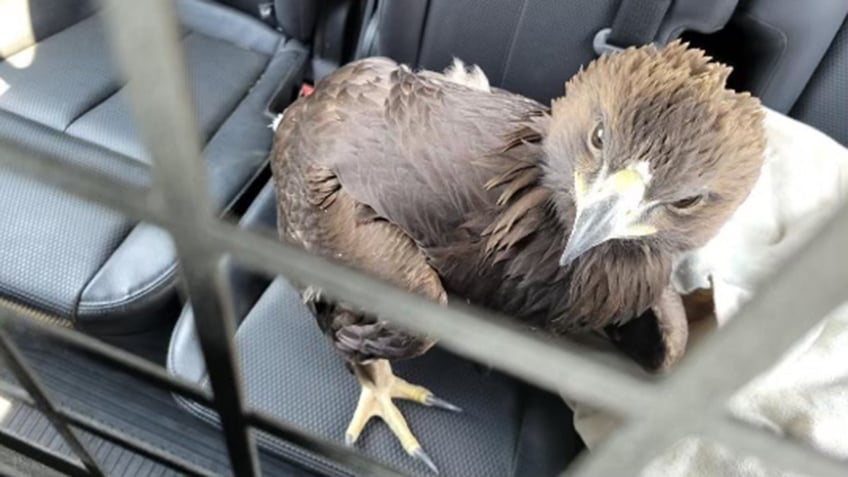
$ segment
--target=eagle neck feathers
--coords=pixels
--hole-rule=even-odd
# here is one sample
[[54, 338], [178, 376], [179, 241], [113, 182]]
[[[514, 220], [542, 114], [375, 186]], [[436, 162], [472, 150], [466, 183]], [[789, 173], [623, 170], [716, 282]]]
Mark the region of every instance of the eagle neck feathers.
[[530, 115], [524, 123], [505, 138], [505, 148], [486, 158], [493, 171], [492, 177], [484, 184], [484, 188], [497, 194], [495, 218], [482, 231], [486, 255], [498, 263], [514, 256], [515, 246], [546, 228], [545, 225], [556, 221], [550, 206], [552, 191], [541, 183], [545, 153], [541, 145], [548, 116], [544, 111]]

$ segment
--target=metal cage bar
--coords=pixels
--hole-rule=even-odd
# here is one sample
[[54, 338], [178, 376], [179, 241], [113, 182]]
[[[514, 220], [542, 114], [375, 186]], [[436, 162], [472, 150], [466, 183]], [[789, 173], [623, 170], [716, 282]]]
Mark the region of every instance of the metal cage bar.
[[[160, 1], [131, 2], [114, 0], [105, 3], [110, 35], [129, 80], [127, 87], [139, 130], [154, 159], [154, 191], [162, 202], [170, 204], [165, 213], [185, 226], [171, 230], [177, 249], [190, 298], [196, 310], [195, 328], [200, 344], [233, 470], [237, 475], [258, 476], [259, 464], [255, 442], [245, 417], [245, 406], [240, 373], [234, 349], [234, 320], [228, 290], [218, 282], [223, 279], [219, 265], [221, 257], [215, 250], [203, 245], [202, 224], [214, 220], [207, 190], [206, 171], [202, 160], [195, 111], [187, 104], [191, 95], [182, 49], [179, 45], [179, 30], [173, 2]], [[160, 114], [170, 108], [169, 114]]]
[[[820, 263], [829, 264], [824, 275], [846, 282], [844, 270], [840, 275], [827, 251], [838, 250], [839, 235], [848, 236], [848, 209], [793, 258], [771, 286], [759, 293], [741, 316], [693, 353], [666, 382], [653, 383], [631, 374], [619, 361], [601, 362], [587, 357], [583, 348], [573, 343], [556, 343], [532, 336], [490, 313], [454, 306], [444, 308], [361, 273], [310, 255], [303, 251], [215, 220], [211, 212], [183, 63], [173, 6], [169, 1], [132, 2], [110, 0], [106, 8], [109, 31], [128, 76], [132, 105], [143, 137], [155, 160], [153, 191], [119, 183], [99, 173], [26, 151], [20, 144], [0, 144], [0, 163], [84, 198], [104, 203], [132, 216], [167, 228], [173, 234], [198, 321], [198, 333], [212, 384], [214, 407], [221, 417], [231, 463], [237, 475], [257, 474], [256, 448], [249, 429], [252, 425], [368, 473], [398, 475], [372, 460], [288, 426], [259, 412], [245, 409], [237, 361], [233, 349], [233, 323], [227, 288], [219, 272], [219, 259], [228, 254], [252, 268], [275, 274], [291, 275], [321, 287], [332, 296], [392, 318], [397, 325], [438, 336], [444, 346], [464, 356], [487, 363], [536, 384], [630, 418], [631, 424], [575, 467], [578, 475], [631, 475], [677, 437], [706, 429], [719, 438], [730, 429], [736, 442], [758, 457], [767, 457], [775, 437], [737, 427], [708, 426], [706, 419], [724, 418], [722, 405], [729, 395], [772, 362], [821, 316], [812, 311], [824, 309], [842, 294], [818, 280], [803, 299], [788, 303], [790, 285], [808, 282]], [[130, 373], [180, 394], [208, 402], [208, 394], [84, 336], [65, 330], [51, 335], [84, 351], [115, 360]], [[814, 468], [829, 476], [847, 469], [837, 461], [788, 441], [782, 463], [793, 468]], [[36, 403], [43, 398], [61, 430], [73, 417], [52, 404], [47, 394], [30, 391]], [[20, 380], [41, 390], [31, 370], [21, 360], [13, 370]], [[32, 448], [30, 454], [54, 467], [70, 465]], [[770, 323], [775, 333], [768, 345], [751, 339]], [[728, 347], [744, 343], [747, 350], [757, 350], [738, 364], [740, 346], [728, 354]], [[128, 435], [122, 443], [137, 452], [144, 443]], [[691, 416], [692, 405], [708, 407], [702, 416]], [[0, 328], [7, 354], [16, 350]], [[98, 475], [96, 464], [86, 469], [86, 475]], [[88, 465], [89, 454], [82, 448], [81, 460]], [[2, 432], [0, 440], [19, 445]], [[0, 322], [7, 323], [11, 317], [0, 312]], [[513, 352], [508, 355], [499, 351], [506, 346]], [[787, 311], [802, 311], [800, 318]]]

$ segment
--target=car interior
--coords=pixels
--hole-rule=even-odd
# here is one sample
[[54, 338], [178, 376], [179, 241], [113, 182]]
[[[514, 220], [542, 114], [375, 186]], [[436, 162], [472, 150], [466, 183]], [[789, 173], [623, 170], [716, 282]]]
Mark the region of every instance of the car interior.
[[[766, 106], [813, 126], [848, 147], [848, 1], [830, 0], [803, 3], [791, 0], [278, 0], [174, 0], [180, 24], [182, 54], [188, 74], [208, 172], [210, 198], [220, 216], [258, 233], [276, 237], [276, 195], [270, 182], [269, 155], [274, 131], [269, 125], [303, 90], [345, 63], [364, 57], [385, 56], [415, 68], [442, 71], [455, 58], [481, 67], [492, 85], [547, 103], [564, 93], [564, 82], [594, 58], [617, 48], [681, 38], [734, 68], [728, 85], [759, 97]], [[0, 303], [34, 319], [81, 332], [145, 358], [188, 381], [208, 387], [208, 378], [174, 244], [166, 231], [14, 173], [0, 169]], [[101, 3], [91, 0], [7, 0], [0, 3], [0, 140], [36, 154], [51, 154], [134, 186], [151, 186], [150, 157], [135, 128], [120, 66], [106, 36]], [[409, 405], [402, 410], [444, 475], [557, 476], [584, 448], [572, 425], [572, 414], [560, 396], [439, 348], [423, 357], [396, 365], [412, 381], [437, 388], [442, 396], [466, 410], [460, 417]], [[232, 262], [227, 270], [239, 323], [235, 337], [248, 403], [261, 412], [341, 444], [358, 386], [320, 332], [297, 292], [284, 277], [267, 277]], [[121, 429], [217, 474], [228, 475], [230, 467], [217, 413], [199, 403], [150, 386], [89, 355], [15, 328], [8, 330], [42, 380], [60, 403], [102, 424]], [[256, 434], [263, 475], [348, 476], [356, 473], [292, 443], [261, 432]], [[90, 433], [80, 433], [111, 476], [177, 475], [165, 466]], [[36, 408], [15, 401], [0, 422], [1, 428], [67, 456], [71, 451]], [[432, 475], [424, 465], [408, 458], [385, 426], [370, 426], [356, 449], [409, 475]], [[0, 384], [16, 385], [12, 372], [0, 366]]]

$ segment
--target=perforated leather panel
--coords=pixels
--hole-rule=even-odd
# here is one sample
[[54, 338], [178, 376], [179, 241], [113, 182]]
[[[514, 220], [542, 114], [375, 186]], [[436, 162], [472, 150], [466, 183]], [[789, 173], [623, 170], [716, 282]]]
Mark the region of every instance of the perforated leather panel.
[[791, 111], [790, 115], [825, 132], [844, 145], [848, 147], [848, 19], [846, 19], [824, 58], [798, 101]]

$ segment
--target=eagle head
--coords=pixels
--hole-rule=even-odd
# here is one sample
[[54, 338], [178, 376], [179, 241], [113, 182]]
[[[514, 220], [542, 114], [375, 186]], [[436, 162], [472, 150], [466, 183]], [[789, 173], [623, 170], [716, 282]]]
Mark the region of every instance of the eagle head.
[[660, 48], [652, 45], [629, 49], [597, 59], [567, 82], [565, 96], [553, 102], [549, 127], [544, 143], [547, 161], [544, 179], [571, 233], [559, 263], [564, 266], [600, 243], [615, 239], [655, 240], [663, 244], [663, 250], [678, 252], [699, 247], [707, 242], [751, 191], [763, 162], [765, 143], [762, 108], [757, 98], [725, 88], [731, 68], [711, 61], [702, 51], [677, 41]]

